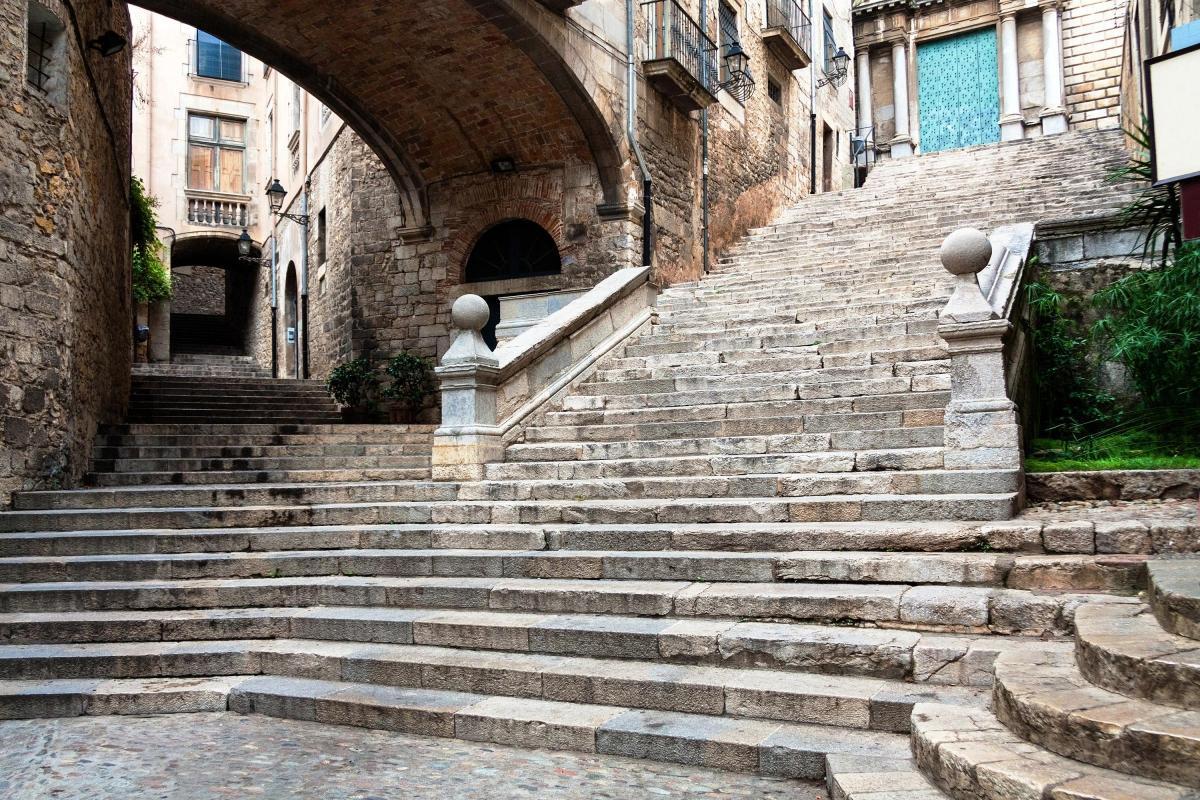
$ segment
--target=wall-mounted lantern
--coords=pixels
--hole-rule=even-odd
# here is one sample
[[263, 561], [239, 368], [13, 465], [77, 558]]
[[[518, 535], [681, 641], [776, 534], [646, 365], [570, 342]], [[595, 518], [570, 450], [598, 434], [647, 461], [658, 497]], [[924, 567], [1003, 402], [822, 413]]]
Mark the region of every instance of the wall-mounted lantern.
[[298, 215], [281, 212], [282, 207], [287, 195], [287, 191], [276, 178], [272, 178], [268, 185], [266, 192], [271, 213], [277, 217], [289, 219], [302, 225], [309, 225], [309, 216], [304, 214]]
[[729, 44], [723, 58], [728, 79], [718, 84], [718, 89], [727, 91], [732, 97], [743, 103], [752, 95], [755, 85], [755, 81], [750, 72], [749, 65], [749, 57], [736, 39]]
[[827, 85], [831, 85], [836, 88], [841, 86], [845, 81], [848, 75], [848, 66], [850, 57], [843, 48], [839, 46], [836, 52], [830, 60], [831, 69], [825, 70], [824, 75], [825, 77], [818, 82], [817, 86], [820, 87]]

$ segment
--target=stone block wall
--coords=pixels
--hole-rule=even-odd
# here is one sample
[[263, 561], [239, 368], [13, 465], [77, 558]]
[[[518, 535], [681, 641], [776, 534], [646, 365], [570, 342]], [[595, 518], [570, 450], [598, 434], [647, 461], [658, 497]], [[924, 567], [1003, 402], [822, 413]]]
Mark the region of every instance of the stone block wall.
[[1072, 130], [1109, 129], [1119, 127], [1121, 114], [1121, 75], [1125, 34], [1126, 0], [1067, 0], [1062, 10], [1062, 25], [1065, 96]]
[[185, 314], [198, 314], [224, 316], [226, 312], [226, 270], [218, 267], [192, 266], [174, 266], [172, 270], [172, 296], [171, 301], [172, 313]]
[[129, 36], [128, 14], [123, 4], [77, 3], [74, 11], [58, 0], [39, 0], [62, 26], [49, 63], [52, 79], [44, 92], [26, 83], [28, 0], [0, 0], [0, 92], [5, 110], [0, 116], [0, 137], [6, 144], [0, 163], [0, 506], [18, 489], [75, 485], [86, 471], [97, 425], [120, 420], [127, 400], [132, 353], [129, 254], [129, 131], [130, 73], [127, 51], [104, 59], [84, 43], [110, 28]]

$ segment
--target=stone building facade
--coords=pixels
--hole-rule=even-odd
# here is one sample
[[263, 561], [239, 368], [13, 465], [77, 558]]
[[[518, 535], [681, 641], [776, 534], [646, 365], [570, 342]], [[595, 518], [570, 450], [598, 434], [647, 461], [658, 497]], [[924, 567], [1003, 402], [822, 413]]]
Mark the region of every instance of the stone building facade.
[[0, 161], [0, 506], [14, 489], [75, 484], [85, 471], [98, 424], [119, 421], [128, 399], [132, 320], [129, 255], [129, 121], [130, 71], [127, 51], [105, 57], [87, 44], [107, 31], [129, 36], [128, 16], [121, 4], [65, 2], [61, 0], [3, 0], [0, 4], [0, 136], [5, 144]]
[[1036, 3], [1007, 0], [871, 0], [857, 4], [854, 11], [855, 41], [860, 96], [871, 100], [858, 105], [858, 125], [873, 130], [876, 153], [893, 157], [1082, 130], [1114, 128], [1120, 124], [1120, 73], [1124, 4], [1119, 0], [1046, 0]]

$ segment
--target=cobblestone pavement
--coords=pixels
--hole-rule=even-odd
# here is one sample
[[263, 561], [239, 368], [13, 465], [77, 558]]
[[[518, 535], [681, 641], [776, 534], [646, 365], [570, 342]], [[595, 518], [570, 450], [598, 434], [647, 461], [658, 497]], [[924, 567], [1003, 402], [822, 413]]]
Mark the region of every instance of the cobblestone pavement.
[[1178, 500], [1168, 499], [1164, 500], [1090, 500], [1051, 502], [1031, 504], [1019, 515], [1019, 519], [1028, 519], [1041, 522], [1052, 521], [1084, 521], [1097, 522], [1104, 521], [1135, 520], [1159, 522], [1197, 522], [1200, 517], [1200, 506], [1195, 499]]
[[254, 716], [226, 714], [177, 714], [152, 717], [100, 717], [0, 722], [0, 798], [7, 800], [218, 800], [258, 798], [273, 800], [501, 800], [538, 797], [542, 800], [753, 798], [760, 800], [819, 800], [827, 795], [817, 784], [766, 778], [616, 757], [529, 750]]

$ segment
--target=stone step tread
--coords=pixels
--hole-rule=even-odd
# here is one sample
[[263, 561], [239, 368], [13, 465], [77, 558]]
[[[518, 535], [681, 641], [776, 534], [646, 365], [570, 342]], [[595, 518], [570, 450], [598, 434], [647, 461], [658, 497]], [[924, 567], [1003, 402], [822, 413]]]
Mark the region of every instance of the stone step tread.
[[1165, 631], [1158, 623], [1149, 607], [1097, 605], [1085, 605], [1076, 612], [1076, 656], [1081, 672], [1092, 683], [1114, 692], [1168, 706], [1200, 711], [1200, 642]]
[[91, 473], [88, 480], [99, 488], [124, 488], [186, 486], [208, 486], [234, 483], [243, 484], [259, 483], [326, 482], [333, 483], [374, 480], [383, 481], [407, 480], [430, 481], [430, 467], [359, 466], [343, 468], [331, 467], [323, 469], [271, 468], [236, 470], [214, 469], [195, 469], [156, 471], [108, 471]]
[[1003, 588], [863, 583], [714, 583], [685, 581], [536, 579], [524, 578], [363, 577], [322, 575], [301, 577], [22, 583], [0, 584], [0, 612], [111, 610], [133, 607], [151, 609], [260, 606], [267, 602], [278, 606], [373, 605], [654, 616], [723, 617], [877, 624], [954, 631], [1056, 632], [1068, 629], [1074, 608], [1088, 601], [1123, 602], [1123, 598], [1067, 592], [1033, 592]]
[[832, 753], [901, 758], [907, 741], [902, 735], [820, 726], [686, 714], [431, 689], [415, 689], [339, 681], [263, 676], [234, 676], [218, 679], [0, 681], [0, 716], [15, 718], [93, 714], [138, 714], [226, 710], [407, 733], [538, 748], [602, 753], [817, 781], [825, 776], [825, 758]]
[[[632, 551], [649, 552], [667, 550], [769, 551], [850, 550], [872, 546], [875, 551], [914, 550], [923, 552], [972, 550], [982, 547], [1001, 550], [1002, 541], [989, 539], [987, 526], [935, 521], [929, 522], [788, 523], [662, 524], [493, 524], [487, 525], [425, 524], [228, 527], [220, 529], [200, 528], [0, 533], [0, 554], [7, 556], [58, 556], [133, 553], [252, 551], [268, 551], [300, 546], [312, 549], [471, 547], [477, 549], [504, 549]], [[1040, 527], [1032, 527], [1040, 543]]]
[[706, 664], [788, 670], [822, 674], [859, 675], [942, 685], [991, 687], [993, 662], [997, 654], [1011, 648], [1041, 647], [1042, 639], [1008, 635], [969, 635], [902, 630], [705, 618], [651, 618], [628, 616], [447, 609], [325, 606], [321, 607], [41, 612], [0, 614], [0, 640], [7, 644], [43, 644], [230, 639], [305, 639], [404, 644]]
[[830, 800], [947, 800], [947, 796], [923, 775], [915, 761], [910, 758], [889, 758], [848, 754], [832, 754], [827, 757], [826, 770], [826, 780]]
[[1147, 563], [1150, 580], [1150, 602], [1156, 616], [1164, 628], [1173, 633], [1200, 641], [1200, 559], [1193, 558], [1157, 560]]
[[908, 730], [908, 715], [914, 702], [931, 702], [982, 707], [986, 702], [986, 688], [918, 685], [887, 679], [790, 672], [784, 677], [770, 670], [492, 651], [410, 644], [375, 644], [307, 639], [240, 640], [0, 646], [0, 663], [9, 679], [201, 677], [262, 674], [306, 678], [356, 680], [370, 684], [474, 692], [511, 697], [530, 697], [556, 701], [575, 701], [716, 716], [775, 720], [852, 729], [903, 732]]
[[280, 505], [116, 507], [11, 511], [0, 514], [0, 532], [28, 532], [175, 527], [180, 528], [273, 525], [285, 520], [301, 524], [346, 524], [357, 521], [367, 524], [408, 523], [476, 523], [526, 521], [598, 524], [625, 523], [808, 522], [913, 521], [930, 519], [976, 521], [1008, 519], [1016, 512], [1017, 492], [930, 495], [860, 494], [785, 497], [675, 498], [667, 505], [661, 499], [482, 501], [460, 500], [434, 501], [390, 501], [289, 504]]
[[1129, 697], [1091, 684], [1079, 670], [1071, 646], [1050, 644], [1035, 652], [1010, 652], [1000, 655], [995, 662], [996, 681], [994, 702], [997, 718], [1025, 739], [1062, 756], [1106, 768], [1200, 788], [1200, 713]]
[[371, 547], [367, 548], [285, 549], [258, 552], [199, 552], [0, 557], [0, 581], [18, 583], [101, 580], [286, 577], [329, 575], [400, 577], [493, 577], [589, 580], [680, 580], [713, 582], [794, 583], [826, 582], [1009, 587], [1032, 590], [1132, 592], [1140, 582], [1141, 570], [1137, 559], [1114, 564], [1111, 557], [1082, 555], [1041, 556], [974, 553], [835, 551], [799, 551], [787, 552], [551, 550]]
[[1131, 776], [1063, 757], [1031, 744], [1003, 725], [992, 712], [984, 709], [928, 703], [914, 705], [912, 717], [912, 748], [922, 772], [955, 800], [1013, 800], [1017, 797], [1092, 800], [1191, 800], [1195, 794], [1185, 787], [1147, 778]]

